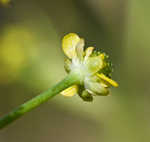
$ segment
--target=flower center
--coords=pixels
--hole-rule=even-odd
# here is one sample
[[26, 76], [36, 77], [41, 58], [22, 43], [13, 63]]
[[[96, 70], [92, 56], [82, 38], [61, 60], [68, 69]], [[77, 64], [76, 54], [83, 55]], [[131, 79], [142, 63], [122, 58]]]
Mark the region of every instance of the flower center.
[[[81, 60], [77, 58], [73, 58], [72, 61], [72, 63], [70, 67], [71, 71], [74, 72], [79, 75], [81, 79], [81, 83], [83, 83], [86, 76], [87, 77], [88, 77], [92, 75], [93, 73], [89, 67], [89, 65], [85, 60]], [[97, 65], [96, 63], [95, 65]]]

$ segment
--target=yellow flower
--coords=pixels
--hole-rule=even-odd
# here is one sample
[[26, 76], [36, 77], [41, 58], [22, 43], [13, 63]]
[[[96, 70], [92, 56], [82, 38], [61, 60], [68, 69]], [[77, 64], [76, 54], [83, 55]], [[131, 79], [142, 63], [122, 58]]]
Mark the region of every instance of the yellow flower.
[[85, 51], [84, 48], [84, 40], [74, 33], [70, 33], [65, 36], [64, 37], [62, 41], [62, 48], [65, 54], [68, 58], [65, 62], [65, 68], [68, 73], [73, 72], [77, 73], [80, 77], [80, 84], [76, 84], [68, 88], [61, 92], [62, 95], [67, 96], [73, 96], [77, 94], [85, 101], [92, 101], [94, 95], [105, 96], [109, 95], [109, 90], [110, 86], [118, 87], [118, 85], [115, 81], [110, 78], [112, 70], [112, 68], [111, 64], [108, 60], [108, 56], [104, 53], [102, 53], [98, 51], [94, 51], [94, 47], [88, 47]]

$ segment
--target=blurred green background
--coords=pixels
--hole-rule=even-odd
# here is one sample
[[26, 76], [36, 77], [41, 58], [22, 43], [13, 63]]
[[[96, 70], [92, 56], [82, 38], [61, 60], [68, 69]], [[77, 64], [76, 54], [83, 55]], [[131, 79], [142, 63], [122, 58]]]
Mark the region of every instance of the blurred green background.
[[65, 77], [66, 74], [63, 67], [65, 57], [61, 49], [61, 40], [64, 35], [71, 32], [78, 33], [81, 37], [85, 38], [86, 46], [94, 46], [108, 53], [114, 65], [113, 79], [119, 82], [119, 88], [112, 88], [110, 97], [95, 97], [92, 103], [83, 102], [78, 96], [68, 98], [58, 95], [48, 102], [36, 109], [30, 112], [0, 132], [0, 142], [78, 142], [146, 142], [150, 141], [150, 89], [149, 85], [150, 75], [150, 47], [150, 26], [149, 7], [150, 1], [146, 0], [127, 1], [119, 0], [54, 0], [32, 0], [28, 1], [24, 0], [15, 0], [8, 4], [2, 4], [2, 0], [0, 0], [0, 98], [0, 116], [1, 116], [31, 98], [50, 87]]

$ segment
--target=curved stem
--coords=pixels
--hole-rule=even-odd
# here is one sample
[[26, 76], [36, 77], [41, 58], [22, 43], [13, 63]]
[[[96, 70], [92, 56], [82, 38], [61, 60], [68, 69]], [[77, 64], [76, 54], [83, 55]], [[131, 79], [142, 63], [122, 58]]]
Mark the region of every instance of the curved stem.
[[1, 118], [0, 119], [0, 129], [4, 128], [7, 125], [11, 123], [15, 120], [19, 118], [27, 112], [28, 112], [37, 107], [41, 104], [45, 102], [53, 97], [65, 89], [74, 84], [79, 83], [79, 80], [77, 75], [73, 74], [69, 74], [66, 78], [51, 88], [37, 96], [26, 102], [18, 107]]

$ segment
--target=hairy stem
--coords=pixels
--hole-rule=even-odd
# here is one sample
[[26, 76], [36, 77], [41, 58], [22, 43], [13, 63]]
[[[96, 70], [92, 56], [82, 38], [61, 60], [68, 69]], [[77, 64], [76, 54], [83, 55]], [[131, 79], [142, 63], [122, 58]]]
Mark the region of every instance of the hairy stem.
[[0, 129], [4, 128], [7, 125], [11, 123], [22, 116], [23, 115], [27, 112], [28, 112], [37, 107], [41, 104], [45, 102], [53, 97], [65, 89], [74, 84], [79, 83], [79, 81], [78, 76], [72, 73], [70, 74], [63, 80], [51, 88], [35, 97], [28, 101], [18, 107], [1, 118], [0, 119]]

